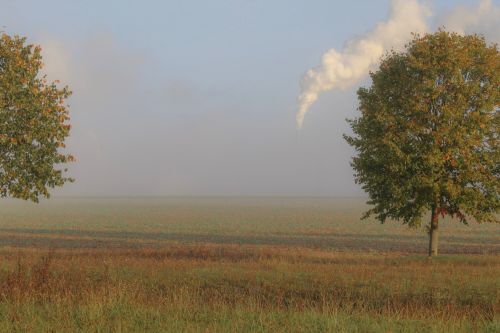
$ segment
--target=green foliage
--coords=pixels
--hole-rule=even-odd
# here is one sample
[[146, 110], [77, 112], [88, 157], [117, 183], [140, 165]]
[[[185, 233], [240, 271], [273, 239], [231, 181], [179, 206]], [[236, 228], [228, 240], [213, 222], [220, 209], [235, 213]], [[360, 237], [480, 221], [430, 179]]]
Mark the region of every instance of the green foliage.
[[10, 196], [37, 202], [40, 196], [49, 197], [48, 188], [60, 186], [71, 179], [64, 176], [65, 169], [61, 169], [56, 166], [73, 160], [73, 156], [61, 153], [60, 149], [64, 147], [64, 140], [69, 134], [70, 127], [67, 107], [65, 101], [71, 93], [67, 87], [60, 89], [56, 86], [56, 82], [48, 83], [46, 77], [39, 74], [42, 67], [41, 47], [26, 44], [26, 39], [17, 36], [12, 37], [2, 33], [0, 40], [0, 197]]
[[400, 220], [411, 226], [419, 225], [423, 214], [430, 209], [437, 214], [456, 216], [465, 223], [471, 220], [479, 222], [499, 222], [497, 216], [500, 206], [499, 195], [500, 153], [499, 149], [500, 101], [500, 56], [497, 45], [487, 45], [483, 37], [476, 35], [463, 36], [441, 30], [435, 33], [422, 36], [415, 35], [403, 53], [389, 52], [382, 60], [379, 70], [371, 74], [372, 86], [358, 89], [361, 117], [349, 121], [355, 136], [345, 136], [348, 143], [356, 148], [357, 154], [352, 161], [356, 180], [370, 196], [369, 204], [375, 205], [365, 215], [373, 215], [382, 222], [389, 218]]

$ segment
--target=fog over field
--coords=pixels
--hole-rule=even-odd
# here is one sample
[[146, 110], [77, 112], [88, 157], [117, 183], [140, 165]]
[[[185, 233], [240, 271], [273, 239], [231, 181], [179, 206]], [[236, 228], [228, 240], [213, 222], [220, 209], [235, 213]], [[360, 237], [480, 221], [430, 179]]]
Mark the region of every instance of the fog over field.
[[[277, 195], [304, 196], [359, 196], [364, 194], [354, 183], [349, 161], [353, 151], [342, 139], [342, 134], [350, 131], [344, 119], [356, 116], [356, 87], [368, 83], [367, 75], [385, 49], [402, 46], [410, 30], [431, 31], [442, 25], [455, 31], [484, 33], [489, 42], [499, 42], [500, 4], [498, 0], [373, 1], [365, 0], [347, 3], [339, 1], [147, 1], [89, 1], [83, 2], [1, 0], [0, 22], [7, 33], [29, 36], [29, 42], [42, 44], [48, 76], [66, 83], [75, 91], [70, 100], [73, 129], [67, 149], [78, 159], [69, 169], [76, 182], [56, 191], [56, 195]], [[295, 128], [299, 95], [308, 100], [305, 110], [310, 110], [300, 131]], [[309, 68], [320, 77], [303, 81], [302, 90], [299, 82]]]
[[[387, 253], [422, 253], [428, 241], [425, 228], [410, 228], [400, 223], [390, 221], [382, 225], [370, 219], [365, 221], [359, 219], [367, 207], [363, 198], [237, 197], [190, 197], [88, 198], [56, 198], [45, 200], [38, 205], [12, 200], [3, 200], [0, 204], [2, 212], [0, 219], [0, 247], [28, 248], [33, 247], [61, 249], [97, 248], [101, 249], [118, 248], [131, 249], [150, 248], [159, 249], [177, 244], [191, 244], [195, 246], [209, 244], [251, 246], [276, 246], [319, 249], [335, 251], [360, 253], [364, 252]], [[442, 224], [443, 235], [440, 250], [444, 254], [500, 254], [500, 225], [487, 223], [467, 226], [445, 218]]]

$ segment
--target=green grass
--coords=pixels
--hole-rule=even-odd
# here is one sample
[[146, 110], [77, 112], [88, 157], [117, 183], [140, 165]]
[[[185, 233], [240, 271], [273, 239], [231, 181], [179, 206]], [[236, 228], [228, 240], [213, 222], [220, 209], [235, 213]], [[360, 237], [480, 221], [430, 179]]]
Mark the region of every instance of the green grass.
[[158, 332], [329, 332], [490, 332], [498, 332], [500, 321], [485, 323], [471, 323], [467, 321], [448, 321], [436, 320], [431, 322], [424, 320], [411, 320], [394, 317], [359, 315], [352, 315], [336, 311], [329, 312], [303, 311], [264, 311], [260, 309], [250, 310], [246, 307], [220, 307], [215, 311], [209, 307], [187, 308], [168, 306], [162, 308], [146, 307], [137, 307], [134, 303], [120, 302], [76, 306], [72, 304], [57, 303], [47, 304], [25, 303], [20, 305], [12, 304], [0, 304], [0, 331], [5, 332]]

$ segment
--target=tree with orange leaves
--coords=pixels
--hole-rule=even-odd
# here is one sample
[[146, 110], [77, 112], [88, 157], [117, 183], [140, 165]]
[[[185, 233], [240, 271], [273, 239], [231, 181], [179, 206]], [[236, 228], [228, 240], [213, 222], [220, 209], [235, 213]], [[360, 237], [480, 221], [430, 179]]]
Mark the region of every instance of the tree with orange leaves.
[[69, 111], [65, 101], [71, 93], [68, 87], [58, 88], [55, 82], [48, 83], [46, 77], [40, 73], [42, 65], [41, 47], [25, 43], [27, 39], [16, 36], [12, 37], [4, 33], [0, 37], [0, 196], [5, 197], [9, 196], [37, 202], [41, 196], [50, 197], [49, 188], [60, 186], [73, 179], [65, 176], [66, 169], [62, 165], [73, 160], [73, 156], [60, 152], [64, 146], [64, 142], [70, 131], [69, 118]]
[[358, 89], [360, 117], [349, 121], [355, 135], [345, 137], [348, 143], [356, 149], [357, 154], [352, 161], [356, 180], [369, 195], [372, 207], [364, 217], [373, 215], [382, 223], [388, 219], [400, 220], [411, 226], [420, 226], [422, 216], [429, 211], [431, 216], [429, 227], [429, 258], [438, 254], [438, 217], [448, 215], [466, 223], [470, 221], [498, 223], [500, 175], [500, 55], [496, 44], [487, 45], [483, 37], [476, 35], [460, 35], [440, 30], [434, 34], [416, 35], [403, 52], [391, 52], [382, 58], [379, 70], [371, 74], [372, 86]]

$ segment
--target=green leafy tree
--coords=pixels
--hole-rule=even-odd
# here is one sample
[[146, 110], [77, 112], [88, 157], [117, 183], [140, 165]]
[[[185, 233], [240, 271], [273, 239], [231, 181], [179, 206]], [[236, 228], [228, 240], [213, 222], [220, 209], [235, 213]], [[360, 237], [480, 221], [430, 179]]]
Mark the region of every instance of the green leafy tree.
[[355, 171], [355, 179], [369, 195], [371, 208], [363, 217], [374, 216], [383, 223], [387, 219], [399, 220], [411, 226], [419, 226], [425, 213], [431, 211], [431, 220], [429, 226], [429, 256], [438, 255], [438, 222], [440, 216], [450, 215], [464, 223], [471, 221], [498, 223], [500, 158], [499, 144], [500, 106], [500, 56], [496, 45], [487, 45], [483, 37], [476, 35], [460, 35], [440, 30], [433, 34], [415, 35], [403, 52], [390, 52], [382, 58], [379, 70], [370, 74], [372, 81], [371, 87], [358, 89], [360, 117], [349, 122], [355, 135], [344, 138], [357, 150], [351, 164]]
[[61, 186], [66, 182], [73, 180], [63, 175], [67, 170], [60, 166], [73, 160], [72, 156], [61, 152], [70, 129], [67, 105], [65, 101], [71, 93], [67, 87], [61, 89], [56, 86], [56, 82], [48, 83], [46, 77], [40, 73], [42, 66], [41, 47], [27, 44], [26, 39], [17, 36], [13, 37], [3, 33], [0, 38], [0, 197], [9, 196], [38, 202], [40, 196], [49, 197], [49, 188]]

